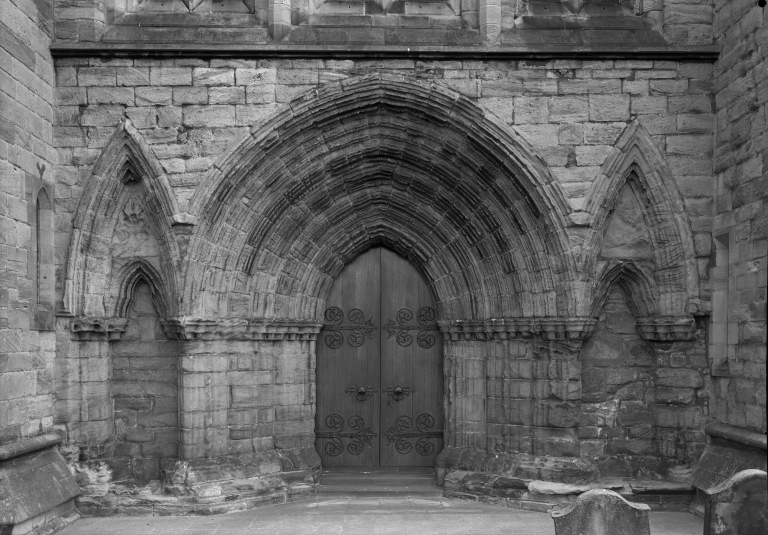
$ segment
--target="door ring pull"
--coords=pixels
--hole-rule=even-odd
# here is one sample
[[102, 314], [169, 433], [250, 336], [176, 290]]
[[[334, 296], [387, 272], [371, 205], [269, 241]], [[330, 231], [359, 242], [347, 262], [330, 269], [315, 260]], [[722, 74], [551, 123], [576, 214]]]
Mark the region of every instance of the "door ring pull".
[[367, 400], [367, 398], [372, 396], [376, 391], [373, 386], [364, 387], [366, 386], [353, 387], [355, 386], [349, 386], [345, 391], [346, 393], [351, 394], [359, 401], [363, 402]]
[[396, 401], [400, 401], [415, 391], [410, 386], [398, 386], [400, 385], [393, 387], [388, 386], [385, 390], [386, 394]]

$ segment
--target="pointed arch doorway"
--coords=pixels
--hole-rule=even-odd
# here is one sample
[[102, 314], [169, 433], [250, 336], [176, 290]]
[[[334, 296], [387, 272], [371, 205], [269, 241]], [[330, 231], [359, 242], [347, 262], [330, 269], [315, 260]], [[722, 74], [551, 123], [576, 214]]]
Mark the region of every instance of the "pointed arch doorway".
[[316, 447], [324, 466], [391, 467], [434, 466], [436, 457], [443, 447], [443, 391], [442, 344], [436, 320], [436, 312], [428, 286], [413, 266], [389, 249], [378, 247], [365, 252], [344, 268], [334, 283], [327, 300], [324, 321], [317, 348], [317, 382]]

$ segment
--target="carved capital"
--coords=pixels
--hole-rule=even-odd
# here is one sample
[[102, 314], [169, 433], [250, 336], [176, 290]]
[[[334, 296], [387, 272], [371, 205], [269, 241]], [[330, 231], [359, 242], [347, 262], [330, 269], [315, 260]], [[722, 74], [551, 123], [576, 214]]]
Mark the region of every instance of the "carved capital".
[[184, 326], [180, 318], [171, 318], [161, 318], [160, 323], [167, 338], [174, 340], [184, 340]]
[[532, 318], [501, 318], [486, 320], [461, 320], [439, 321], [440, 329], [447, 341], [479, 341], [502, 340], [521, 338], [529, 338], [534, 334]]
[[554, 317], [552, 318], [543, 318], [537, 319], [537, 333], [541, 339], [552, 341], [580, 341], [584, 340], [590, 336], [595, 329], [596, 319], [592, 317], [574, 317], [566, 318]]
[[250, 341], [315, 341], [322, 326], [320, 322], [285, 319], [251, 318], [227, 318], [219, 320], [202, 318], [179, 317], [181, 318], [167, 318], [161, 321], [168, 336], [181, 340], [227, 340]]
[[642, 336], [645, 340], [659, 342], [689, 341], [695, 337], [695, 323], [693, 317], [660, 316], [662, 317], [650, 317], [638, 318], [636, 322]]
[[553, 317], [543, 318], [504, 318], [484, 320], [471, 320], [467, 321], [459, 320], [439, 322], [441, 330], [448, 341], [493, 340], [505, 340], [537, 337], [549, 341], [556, 341], [583, 340], [589, 336], [594, 329], [596, 319], [589, 317], [573, 317], [569, 318]]
[[121, 339], [123, 333], [125, 332], [128, 320], [126, 318], [104, 317], [79, 317], [74, 319], [70, 323], [71, 338], [74, 340], [85, 341], [91, 340], [96, 341], [116, 341]]

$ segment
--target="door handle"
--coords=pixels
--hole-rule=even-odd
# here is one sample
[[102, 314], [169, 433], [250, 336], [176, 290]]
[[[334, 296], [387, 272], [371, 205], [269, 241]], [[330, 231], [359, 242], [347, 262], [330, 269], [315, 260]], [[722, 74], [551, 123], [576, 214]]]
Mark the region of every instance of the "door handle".
[[347, 393], [353, 395], [359, 401], [364, 402], [376, 392], [375, 388], [372, 386], [364, 387], [366, 386], [353, 387], [355, 386], [350, 386], [344, 391]]
[[400, 401], [415, 391], [409, 386], [397, 386], [393, 387], [389, 386], [385, 388], [386, 395], [391, 397], [395, 401]]

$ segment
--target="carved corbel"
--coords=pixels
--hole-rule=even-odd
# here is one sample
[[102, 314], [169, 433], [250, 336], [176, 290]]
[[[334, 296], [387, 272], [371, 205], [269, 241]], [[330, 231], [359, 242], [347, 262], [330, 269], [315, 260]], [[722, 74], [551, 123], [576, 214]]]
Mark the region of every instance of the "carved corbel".
[[583, 341], [591, 335], [595, 327], [596, 319], [592, 317], [579, 317], [561, 318], [541, 318], [536, 321], [537, 332], [538, 336], [544, 340], [551, 341]]
[[80, 317], [71, 320], [70, 325], [71, 339], [81, 341], [119, 341], [126, 329], [128, 318], [102, 317]]
[[665, 342], [688, 341], [692, 340], [695, 336], [695, 323], [692, 317], [661, 316], [659, 317], [650, 317], [638, 318], [636, 322], [642, 337], [646, 340], [656, 342]]
[[593, 331], [596, 321], [593, 317], [575, 317], [563, 318], [559, 317], [529, 318], [522, 318], [504, 318], [484, 320], [473, 320], [465, 321], [459, 320], [439, 322], [441, 330], [448, 341], [483, 341], [519, 339], [537, 337], [547, 341], [582, 341], [590, 336]]
[[165, 318], [160, 321], [167, 336], [172, 339], [191, 341], [198, 340], [228, 340], [251, 341], [316, 341], [322, 325], [318, 322], [283, 319], [253, 318], [226, 318], [219, 320], [200, 318], [178, 317], [180, 318]]

